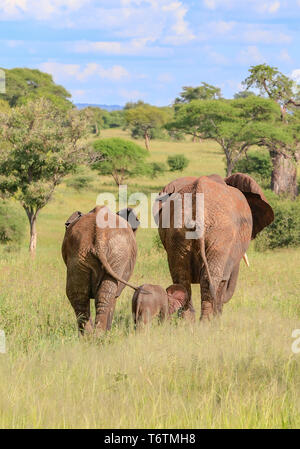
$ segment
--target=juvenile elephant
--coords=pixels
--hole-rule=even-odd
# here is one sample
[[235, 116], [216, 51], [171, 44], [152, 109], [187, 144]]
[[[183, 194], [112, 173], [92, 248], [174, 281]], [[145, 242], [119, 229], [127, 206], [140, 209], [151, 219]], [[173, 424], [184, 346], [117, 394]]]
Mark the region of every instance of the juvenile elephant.
[[138, 288], [135, 292], [132, 299], [132, 313], [135, 325], [139, 326], [141, 323], [148, 324], [155, 316], [159, 316], [160, 321], [164, 320], [184, 306], [188, 299], [187, 291], [183, 286], [176, 284], [171, 285], [165, 291], [160, 285], [144, 284]]
[[67, 268], [67, 274], [66, 293], [75, 312], [80, 333], [92, 332], [93, 324], [90, 318], [90, 298], [94, 298], [96, 311], [95, 326], [96, 330], [110, 330], [116, 301], [126, 284], [135, 289], [137, 288], [128, 283], [133, 271], [137, 254], [137, 248], [135, 236], [139, 223], [132, 209], [126, 209], [114, 214], [105, 206], [97, 206], [91, 211], [84, 215], [79, 212], [74, 212], [65, 223], [66, 229], [62, 247], [62, 255]]
[[[201, 294], [201, 318], [210, 318], [214, 315], [221, 313], [223, 304], [229, 301], [235, 290], [238, 277], [240, 262], [244, 256], [247, 262], [245, 254], [250, 242], [260, 231], [274, 220], [274, 214], [260, 187], [249, 175], [237, 173], [224, 179], [217, 175], [180, 178], [168, 184], [162, 191], [155, 204], [154, 216], [158, 225], [160, 238], [167, 253], [169, 267], [173, 282], [184, 285], [187, 290], [189, 299], [184, 308], [183, 316], [194, 319], [194, 310], [191, 297], [191, 283], [200, 284]], [[197, 194], [201, 194], [204, 202], [202, 208], [203, 215], [197, 218], [196, 210]], [[179, 212], [181, 225], [174, 226], [175, 208], [175, 202], [180, 205]], [[171, 221], [169, 226], [165, 226], [163, 216], [166, 211]], [[190, 194], [192, 198], [191, 204], [185, 201], [185, 194]], [[190, 237], [192, 231], [193, 237]]]

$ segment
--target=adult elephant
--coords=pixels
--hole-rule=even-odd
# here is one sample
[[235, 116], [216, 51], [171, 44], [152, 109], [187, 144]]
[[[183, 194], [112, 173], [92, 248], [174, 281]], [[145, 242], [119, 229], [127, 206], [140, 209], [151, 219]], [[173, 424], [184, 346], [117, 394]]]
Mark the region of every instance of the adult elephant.
[[[168, 256], [169, 269], [174, 283], [184, 285], [188, 292], [189, 298], [184, 308], [183, 316], [194, 319], [195, 312], [193, 307], [191, 295], [191, 284], [199, 282], [201, 293], [201, 319], [208, 318], [221, 313], [223, 305], [231, 299], [235, 290], [238, 277], [240, 262], [245, 255], [250, 242], [262, 229], [274, 220], [274, 214], [260, 187], [249, 175], [237, 173], [224, 179], [217, 175], [179, 178], [165, 186], [155, 204], [154, 216], [158, 225], [160, 237]], [[196, 193], [200, 194], [204, 197], [202, 223], [196, 217]], [[174, 224], [176, 202], [180, 205], [179, 213], [181, 221], [179, 226]], [[191, 194], [192, 201], [189, 206], [183, 199], [186, 193]], [[163, 218], [165, 213], [170, 214], [170, 226], [166, 225]], [[194, 230], [192, 238], [186, 233]]]
[[128, 283], [134, 269], [137, 253], [137, 248], [135, 236], [139, 223], [132, 209], [125, 209], [114, 215], [106, 206], [97, 206], [91, 211], [84, 215], [79, 212], [74, 212], [65, 223], [66, 229], [62, 247], [62, 255], [67, 268], [67, 275], [66, 292], [69, 300], [75, 312], [80, 333], [92, 332], [94, 327], [90, 317], [90, 299], [94, 297], [96, 311], [95, 326], [96, 330], [109, 330], [111, 326], [116, 300], [126, 285], [138, 289]]

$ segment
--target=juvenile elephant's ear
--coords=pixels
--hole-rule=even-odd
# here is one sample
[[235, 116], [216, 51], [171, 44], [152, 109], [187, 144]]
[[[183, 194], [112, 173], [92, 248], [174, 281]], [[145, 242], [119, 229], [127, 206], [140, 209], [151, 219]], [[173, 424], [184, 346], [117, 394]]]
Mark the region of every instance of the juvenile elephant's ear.
[[188, 299], [188, 296], [187, 291], [185, 287], [179, 284], [174, 284], [172, 285], [171, 285], [166, 289], [168, 296], [169, 313], [170, 315], [174, 313], [185, 305]]
[[266, 199], [260, 187], [249, 175], [242, 173], [236, 173], [224, 179], [226, 184], [239, 189], [243, 193], [246, 198], [251, 209], [253, 220], [252, 239], [264, 228], [270, 224], [274, 219], [274, 213], [272, 208]]
[[140, 224], [140, 222], [137, 217], [133, 209], [131, 208], [125, 208], [116, 213], [123, 218], [128, 221], [134, 232], [137, 230]]

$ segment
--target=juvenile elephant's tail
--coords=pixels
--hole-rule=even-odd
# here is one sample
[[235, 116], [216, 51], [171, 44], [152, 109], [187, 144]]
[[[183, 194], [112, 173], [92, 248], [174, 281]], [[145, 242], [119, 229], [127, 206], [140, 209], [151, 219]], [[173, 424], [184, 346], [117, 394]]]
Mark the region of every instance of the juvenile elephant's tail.
[[98, 258], [103, 266], [106, 272], [112, 277], [116, 280], [128, 286], [136, 291], [140, 288], [129, 283], [116, 274], [110, 266], [104, 253], [98, 250], [96, 255], [94, 252], [94, 256]]
[[135, 317], [135, 324], [137, 324], [139, 315], [140, 308], [141, 302], [140, 297], [139, 299], [139, 294], [137, 294], [136, 306]]

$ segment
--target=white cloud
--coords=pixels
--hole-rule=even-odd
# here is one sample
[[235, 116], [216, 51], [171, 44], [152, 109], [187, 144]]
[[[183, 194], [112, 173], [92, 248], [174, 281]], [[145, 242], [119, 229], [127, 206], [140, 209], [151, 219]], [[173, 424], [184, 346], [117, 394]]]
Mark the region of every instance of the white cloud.
[[259, 11], [263, 13], [266, 12], [271, 14], [276, 13], [279, 9], [281, 5], [280, 6], [280, 1], [267, 1], [262, 3], [257, 7]]
[[262, 2], [261, 0], [203, 0], [203, 4], [207, 9], [214, 10], [219, 8], [232, 9], [253, 9], [259, 13], [263, 13], [274, 14], [278, 12], [281, 6], [281, 2], [278, 0], [266, 0]]
[[284, 50], [281, 50], [279, 55], [279, 59], [284, 62], [291, 62], [292, 59], [289, 54], [287, 50], [286, 49], [282, 49]]
[[73, 78], [79, 81], [86, 81], [92, 77], [98, 77], [103, 79], [107, 79], [115, 81], [119, 81], [125, 78], [130, 77], [128, 71], [123, 67], [119, 65], [115, 65], [107, 69], [103, 68], [100, 64], [96, 63], [89, 63], [83, 67], [77, 64], [66, 64], [55, 62], [47, 62], [40, 64], [39, 68], [43, 71], [52, 74], [55, 80], [59, 82], [69, 78]]
[[257, 47], [255, 46], [249, 46], [244, 50], [242, 50], [239, 54], [237, 59], [239, 63], [248, 65], [253, 64], [257, 64], [262, 63], [264, 62], [264, 58]]
[[298, 83], [300, 83], [300, 69], [294, 69], [291, 74], [291, 78], [294, 80]]
[[[124, 38], [144, 38], [155, 41], [160, 40], [165, 43], [169, 43], [173, 45], [180, 45], [186, 43], [195, 38], [186, 17], [188, 10], [187, 6], [182, 1], [176, 0], [115, 0], [109, 1], [105, 0], [1, 0], [0, 7], [0, 20], [48, 20], [49, 24], [55, 27], [70, 28], [106, 30], [112, 35]], [[117, 51], [116, 44], [113, 51]]]
[[70, 46], [71, 50], [77, 53], [95, 53], [115, 55], [133, 55], [162, 56], [166, 56], [170, 54], [171, 49], [154, 46], [149, 46], [154, 40], [150, 38], [140, 38], [138, 39], [133, 39], [129, 41], [94, 41], [96, 42], [88, 41], [82, 41], [76, 42]]
[[223, 34], [227, 33], [233, 29], [235, 25], [235, 22], [231, 21], [232, 22], [221, 21], [223, 20], [216, 22], [211, 22], [210, 26], [212, 27], [213, 31], [219, 33], [219, 34]]
[[27, 17], [33, 18], [39, 20], [44, 20], [56, 15], [63, 14], [65, 15], [71, 12], [77, 11], [91, 2], [91, 0], [2, 0], [0, 7], [0, 18], [7, 19], [19, 19]]
[[188, 42], [196, 37], [195, 36], [190, 29], [188, 23], [185, 19], [186, 14], [189, 10], [179, 1], [172, 1], [166, 3], [168, 4], [162, 6], [162, 11], [173, 17], [173, 23], [170, 27], [171, 33], [164, 39], [166, 43], [172, 43], [176, 45]]
[[217, 5], [217, 1], [215, 0], [204, 0], [204, 4], [208, 9], [212, 9], [212, 10], [216, 9]]
[[160, 73], [162, 74], [158, 75], [157, 80], [161, 83], [166, 84], [171, 82], [175, 79], [174, 78], [170, 73]]
[[217, 52], [210, 47], [211, 46], [206, 46], [204, 49], [208, 56], [211, 62], [218, 65], [224, 65], [228, 64], [229, 60], [222, 54]]
[[5, 44], [10, 48], [14, 48], [24, 45], [25, 42], [21, 40], [9, 40], [5, 41]]
[[264, 29], [260, 29], [254, 26], [248, 28], [248, 30], [244, 32], [242, 36], [245, 41], [251, 43], [277, 44], [275, 43], [283, 44], [290, 43], [292, 39], [290, 36], [284, 33]]
[[145, 93], [138, 90], [134, 90], [120, 89], [119, 94], [125, 101], [136, 101], [140, 99], [145, 99], [146, 95]]
[[72, 97], [79, 98], [81, 98], [86, 96], [87, 91], [82, 89], [71, 90]]

